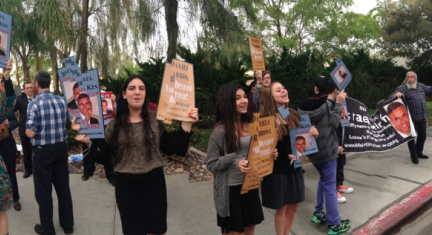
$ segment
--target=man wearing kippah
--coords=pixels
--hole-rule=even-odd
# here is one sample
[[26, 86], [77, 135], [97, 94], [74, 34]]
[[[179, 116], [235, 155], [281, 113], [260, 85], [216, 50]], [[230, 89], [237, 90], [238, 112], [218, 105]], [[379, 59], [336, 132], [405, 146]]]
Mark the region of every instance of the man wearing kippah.
[[[406, 76], [406, 78], [402, 85], [398, 87], [394, 93], [390, 97], [390, 99], [394, 97], [400, 98], [403, 94], [408, 105], [409, 112], [414, 125], [414, 127], [418, 135], [417, 138], [417, 142], [413, 139], [408, 142], [408, 145], [413, 165], [414, 164], [419, 164], [419, 159], [428, 159], [429, 157], [423, 154], [424, 143], [426, 139], [427, 119], [427, 115], [426, 96], [432, 96], [432, 86], [427, 86], [424, 84], [417, 82], [417, 75], [414, 71], [409, 71]], [[398, 133], [402, 133], [399, 129]]]
[[40, 224], [37, 224], [34, 229], [37, 234], [44, 235], [55, 235], [55, 231], [53, 221], [53, 209], [52, 188], [53, 184], [57, 194], [59, 208], [59, 213], [60, 225], [63, 229], [65, 234], [72, 234], [74, 225], [72, 201], [69, 183], [68, 155], [66, 141], [67, 137], [66, 130], [66, 119], [68, 115], [67, 105], [64, 98], [54, 95], [49, 91], [51, 80], [49, 73], [40, 71], [35, 74], [33, 87], [37, 96], [32, 100], [28, 106], [26, 128], [26, 134], [31, 140], [34, 154], [33, 167], [35, 194], [36, 200], [39, 206]]

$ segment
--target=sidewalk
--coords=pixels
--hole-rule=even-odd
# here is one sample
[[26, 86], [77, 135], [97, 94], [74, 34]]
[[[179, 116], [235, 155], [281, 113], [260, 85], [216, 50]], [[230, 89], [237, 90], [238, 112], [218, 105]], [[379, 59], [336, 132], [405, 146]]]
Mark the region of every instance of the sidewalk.
[[[352, 222], [352, 227], [346, 234], [352, 233], [387, 208], [403, 199], [411, 192], [425, 185], [432, 180], [432, 159], [426, 160], [420, 159], [420, 165], [412, 165], [409, 155], [408, 147], [404, 145], [394, 150], [383, 154], [369, 153], [353, 155], [348, 157], [345, 169], [345, 184], [355, 188], [354, 193], [345, 195], [348, 202], [339, 206], [342, 219], [349, 218]], [[211, 234], [222, 234], [216, 224], [216, 214], [213, 201], [213, 182], [188, 183], [188, 174], [179, 174], [166, 177], [168, 192], [168, 235]], [[75, 234], [82, 235], [118, 235], [122, 234], [120, 219], [115, 203], [114, 189], [105, 178], [92, 177], [86, 182], [81, 181], [81, 175], [70, 175], [70, 182], [74, 204], [75, 226]], [[35, 224], [39, 222], [38, 207], [34, 197], [33, 178], [23, 179], [21, 174], [17, 174], [23, 211], [18, 212], [13, 209], [8, 212], [10, 223], [10, 234], [26, 235], [35, 234], [33, 230]], [[304, 165], [305, 172], [306, 200], [300, 204], [292, 230], [294, 235], [304, 235], [327, 234], [326, 225], [315, 225], [310, 222], [316, 201], [316, 191], [318, 180], [318, 174], [312, 165]], [[272, 212], [263, 208], [265, 219], [262, 224], [257, 226], [255, 234], [275, 234]], [[54, 192], [54, 223], [58, 235], [64, 234], [59, 225], [57, 211], [57, 200]], [[429, 129], [424, 154], [432, 156], [432, 129]]]

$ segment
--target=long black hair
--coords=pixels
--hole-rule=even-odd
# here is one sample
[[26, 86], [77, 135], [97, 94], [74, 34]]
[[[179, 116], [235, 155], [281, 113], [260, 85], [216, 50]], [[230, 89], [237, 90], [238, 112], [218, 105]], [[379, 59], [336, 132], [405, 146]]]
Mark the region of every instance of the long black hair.
[[228, 153], [237, 152], [240, 150], [241, 146], [240, 138], [241, 136], [241, 131], [238, 127], [242, 127], [244, 123], [248, 123], [252, 121], [251, 117], [252, 117], [250, 113], [242, 114], [239, 120], [237, 120], [236, 93], [238, 89], [242, 89], [244, 91], [244, 87], [239, 84], [229, 83], [222, 86], [219, 90], [217, 94], [216, 109], [216, 113], [215, 124], [213, 129], [220, 125], [224, 125], [225, 129], [225, 141], [227, 145], [226, 147]]
[[[126, 148], [129, 148], [131, 146], [132, 138], [132, 132], [130, 126], [129, 118], [130, 114], [129, 108], [127, 100], [123, 98], [122, 92], [126, 92], [127, 88], [129, 84], [132, 80], [137, 79], [141, 80], [144, 84], [147, 90], [147, 85], [142, 77], [138, 75], [130, 75], [128, 79], [124, 82], [120, 92], [117, 97], [117, 104], [115, 118], [115, 123], [109, 144], [112, 151], [112, 163], [118, 163], [121, 159], [122, 155], [119, 151], [120, 144], [126, 144]], [[145, 134], [144, 140], [144, 144], [146, 152], [145, 157], [148, 162], [152, 159], [152, 150], [155, 144], [155, 142], [152, 137], [155, 136], [150, 124], [148, 106], [149, 108], [149, 102], [146, 95], [145, 100], [142, 108], [141, 117], [144, 123], [144, 128], [143, 130]], [[118, 138], [120, 132], [123, 132], [126, 138], [126, 142], [120, 142]]]

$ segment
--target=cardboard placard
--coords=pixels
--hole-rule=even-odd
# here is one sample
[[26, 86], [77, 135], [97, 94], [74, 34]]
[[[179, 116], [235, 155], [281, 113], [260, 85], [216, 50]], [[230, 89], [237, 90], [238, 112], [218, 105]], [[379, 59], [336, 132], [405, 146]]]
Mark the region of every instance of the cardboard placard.
[[11, 36], [12, 26], [12, 16], [2, 11], [0, 11], [0, 66], [1, 68], [5, 68], [5, 64], [10, 57]]
[[347, 68], [343, 62], [341, 58], [340, 58], [336, 60], [337, 67], [330, 73], [330, 75], [340, 91], [344, 90], [348, 85], [352, 79], [352, 77], [350, 73]]
[[195, 108], [195, 92], [194, 75], [193, 64], [173, 59], [171, 63], [166, 63], [165, 67], [164, 74], [157, 111], [157, 119], [165, 122], [163, 123], [171, 124], [173, 119], [175, 120], [191, 122], [195, 120], [189, 116], [190, 111]]
[[292, 154], [297, 158], [294, 162], [294, 168], [302, 167], [302, 161], [305, 156], [318, 152], [315, 136], [310, 135], [310, 130], [312, 126], [310, 120], [309, 115], [301, 115], [301, 123], [300, 121], [301, 126], [297, 128], [290, 130], [290, 138], [291, 142]]
[[275, 120], [274, 116], [260, 118], [260, 113], [254, 113], [253, 122], [249, 124], [249, 132], [252, 137], [247, 158], [248, 162], [248, 167], [252, 167], [251, 171], [245, 174], [244, 182], [242, 187], [241, 194], [247, 193], [249, 191], [260, 187], [260, 178], [267, 176], [273, 172], [274, 158], [273, 152], [276, 147], [278, 140], [278, 133], [277, 128], [275, 125]]
[[265, 62], [264, 58], [262, 42], [261, 39], [257, 38], [249, 37], [249, 43], [253, 68], [254, 71], [261, 70], [261, 71], [265, 71]]
[[61, 85], [68, 108], [69, 117], [72, 120], [76, 114], [77, 118], [76, 123], [81, 123], [81, 128], [78, 134], [86, 134], [89, 139], [105, 138], [101, 100], [101, 96], [98, 70], [91, 70], [83, 74], [80, 73], [80, 69], [76, 62], [75, 57], [68, 57], [61, 60], [67, 65], [63, 68], [58, 69]]
[[342, 108], [341, 122], [341, 126], [343, 127], [350, 126], [349, 114], [346, 102], [346, 100], [342, 103], [341, 110]]
[[110, 119], [115, 117], [115, 107], [113, 102], [111, 98], [112, 92], [102, 92], [101, 95], [102, 102], [101, 100], [103, 116], [104, 120]]
[[8, 126], [6, 125], [2, 125], [0, 128], [0, 141], [8, 137], [9, 137], [9, 135]]

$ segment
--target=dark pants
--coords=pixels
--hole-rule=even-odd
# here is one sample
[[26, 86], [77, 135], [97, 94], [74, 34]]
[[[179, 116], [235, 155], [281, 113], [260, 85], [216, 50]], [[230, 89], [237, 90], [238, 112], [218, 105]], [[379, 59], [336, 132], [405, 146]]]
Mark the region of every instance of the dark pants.
[[[91, 157], [84, 157], [83, 164], [84, 168], [84, 172], [86, 172], [92, 176], [95, 170], [95, 163]], [[114, 180], [115, 176], [113, 166], [112, 164], [105, 164], [104, 167], [106, 176], [108, 180]], [[92, 145], [91, 147], [96, 149], [97, 148], [101, 149], [107, 144], [104, 139], [92, 139]], [[84, 150], [88, 148], [87, 145], [83, 144], [82, 146]]]
[[33, 162], [32, 160], [33, 156], [33, 152], [32, 145], [30, 140], [31, 139], [26, 136], [20, 136], [21, 141], [23, 150], [24, 158], [24, 160], [25, 172], [32, 173], [33, 171]]
[[337, 163], [336, 178], [336, 182], [337, 190], [339, 190], [339, 186], [343, 185], [344, 179], [344, 167], [346, 163], [346, 155], [344, 154], [340, 155], [339, 156], [337, 159]]
[[417, 144], [414, 139], [408, 142], [408, 146], [410, 151], [411, 157], [411, 158], [415, 159], [418, 155], [422, 155], [426, 138], [427, 126], [427, 122], [418, 122], [414, 121], [414, 126], [417, 133], [418, 134], [417, 139]]
[[0, 149], [0, 154], [2, 157], [6, 166], [10, 179], [12, 187], [13, 193], [13, 201], [17, 203], [20, 199], [18, 186], [16, 174], [16, 162], [17, 160], [16, 153], [11, 154], [7, 153], [4, 149]]
[[74, 223], [73, 214], [73, 208], [71, 194], [69, 186], [68, 157], [66, 142], [53, 145], [39, 146], [33, 146], [34, 156], [34, 176], [35, 194], [39, 209], [40, 221], [42, 228], [46, 231], [54, 231], [53, 218], [53, 209], [52, 188], [53, 184], [58, 197], [59, 217], [61, 227], [68, 229], [73, 228]]

